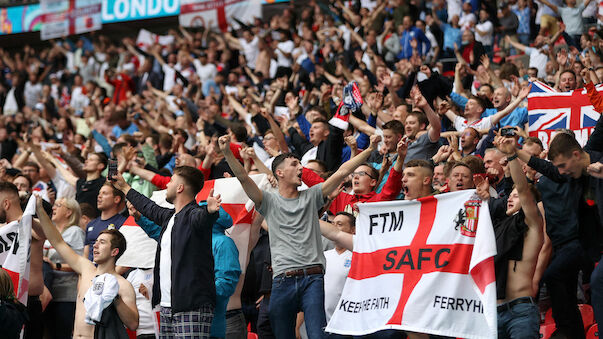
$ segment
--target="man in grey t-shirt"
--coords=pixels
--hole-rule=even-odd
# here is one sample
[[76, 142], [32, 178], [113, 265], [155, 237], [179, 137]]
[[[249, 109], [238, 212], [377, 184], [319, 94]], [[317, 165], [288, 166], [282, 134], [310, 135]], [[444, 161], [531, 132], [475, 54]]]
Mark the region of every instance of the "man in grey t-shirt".
[[297, 191], [301, 184], [302, 166], [299, 159], [290, 153], [282, 154], [275, 158], [272, 165], [272, 171], [278, 182], [278, 193], [267, 192], [259, 189], [233, 154], [230, 148], [230, 137], [226, 135], [219, 138], [219, 146], [233, 172], [249, 197], [255, 204], [258, 211], [265, 217], [270, 232], [270, 246], [272, 259], [273, 281], [270, 302], [270, 320], [275, 338], [295, 338], [296, 315], [300, 311], [304, 312], [307, 333], [310, 338], [325, 338], [324, 329], [326, 322], [324, 307], [324, 276], [325, 258], [323, 254], [319, 222], [319, 210], [323, 207], [326, 197], [335, 190], [344, 179], [366, 160], [372, 151], [376, 149], [381, 137], [376, 135], [371, 136], [370, 147], [345, 163], [322, 184], [316, 185], [305, 191]]

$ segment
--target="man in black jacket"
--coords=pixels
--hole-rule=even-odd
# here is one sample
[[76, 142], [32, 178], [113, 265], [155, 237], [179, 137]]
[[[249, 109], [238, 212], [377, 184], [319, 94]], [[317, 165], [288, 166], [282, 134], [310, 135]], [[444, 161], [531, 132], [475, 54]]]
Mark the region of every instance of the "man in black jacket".
[[207, 201], [207, 206], [199, 206], [195, 200], [196, 193], [201, 190], [204, 181], [202, 173], [195, 168], [183, 166], [175, 169], [174, 174], [167, 186], [166, 200], [174, 205], [175, 209], [162, 208], [146, 197], [131, 188], [120, 175], [113, 177], [115, 186], [126, 194], [127, 198], [140, 213], [162, 227], [158, 248], [156, 252], [152, 301], [153, 307], [160, 303], [160, 332], [163, 338], [183, 337], [209, 338], [216, 297], [212, 251], [212, 226], [217, 219], [221, 201], [219, 195], [213, 198], [213, 189]]

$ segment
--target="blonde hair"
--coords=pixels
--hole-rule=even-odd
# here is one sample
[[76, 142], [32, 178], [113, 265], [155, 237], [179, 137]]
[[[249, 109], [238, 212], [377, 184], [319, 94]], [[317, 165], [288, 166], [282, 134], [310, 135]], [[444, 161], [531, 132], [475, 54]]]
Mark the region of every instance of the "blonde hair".
[[11, 279], [9, 275], [4, 269], [0, 268], [0, 300], [14, 300], [16, 299], [14, 293], [14, 287]]
[[79, 204], [75, 199], [71, 198], [61, 198], [60, 201], [62, 201], [63, 205], [71, 211], [72, 213], [68, 221], [67, 228], [71, 226], [78, 226], [81, 215], [81, 210]]

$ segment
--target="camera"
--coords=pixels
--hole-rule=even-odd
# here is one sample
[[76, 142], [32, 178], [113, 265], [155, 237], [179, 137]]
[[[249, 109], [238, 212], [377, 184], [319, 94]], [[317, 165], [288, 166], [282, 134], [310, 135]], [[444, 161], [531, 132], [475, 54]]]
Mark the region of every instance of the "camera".
[[512, 127], [504, 127], [506, 128], [501, 128], [500, 133], [501, 136], [506, 137], [512, 137], [516, 136], [516, 129]]

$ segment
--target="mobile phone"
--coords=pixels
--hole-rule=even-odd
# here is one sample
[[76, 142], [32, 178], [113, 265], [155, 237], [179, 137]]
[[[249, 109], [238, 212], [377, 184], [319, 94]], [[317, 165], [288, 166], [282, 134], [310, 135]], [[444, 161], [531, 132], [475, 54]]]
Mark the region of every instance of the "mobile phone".
[[507, 127], [505, 128], [501, 128], [500, 133], [501, 136], [508, 137], [513, 137], [516, 135], [516, 131], [515, 128], [511, 127]]
[[116, 179], [113, 178], [117, 175], [118, 165], [117, 159], [113, 158], [110, 158], [108, 162], [108, 171], [107, 178], [112, 181]]

